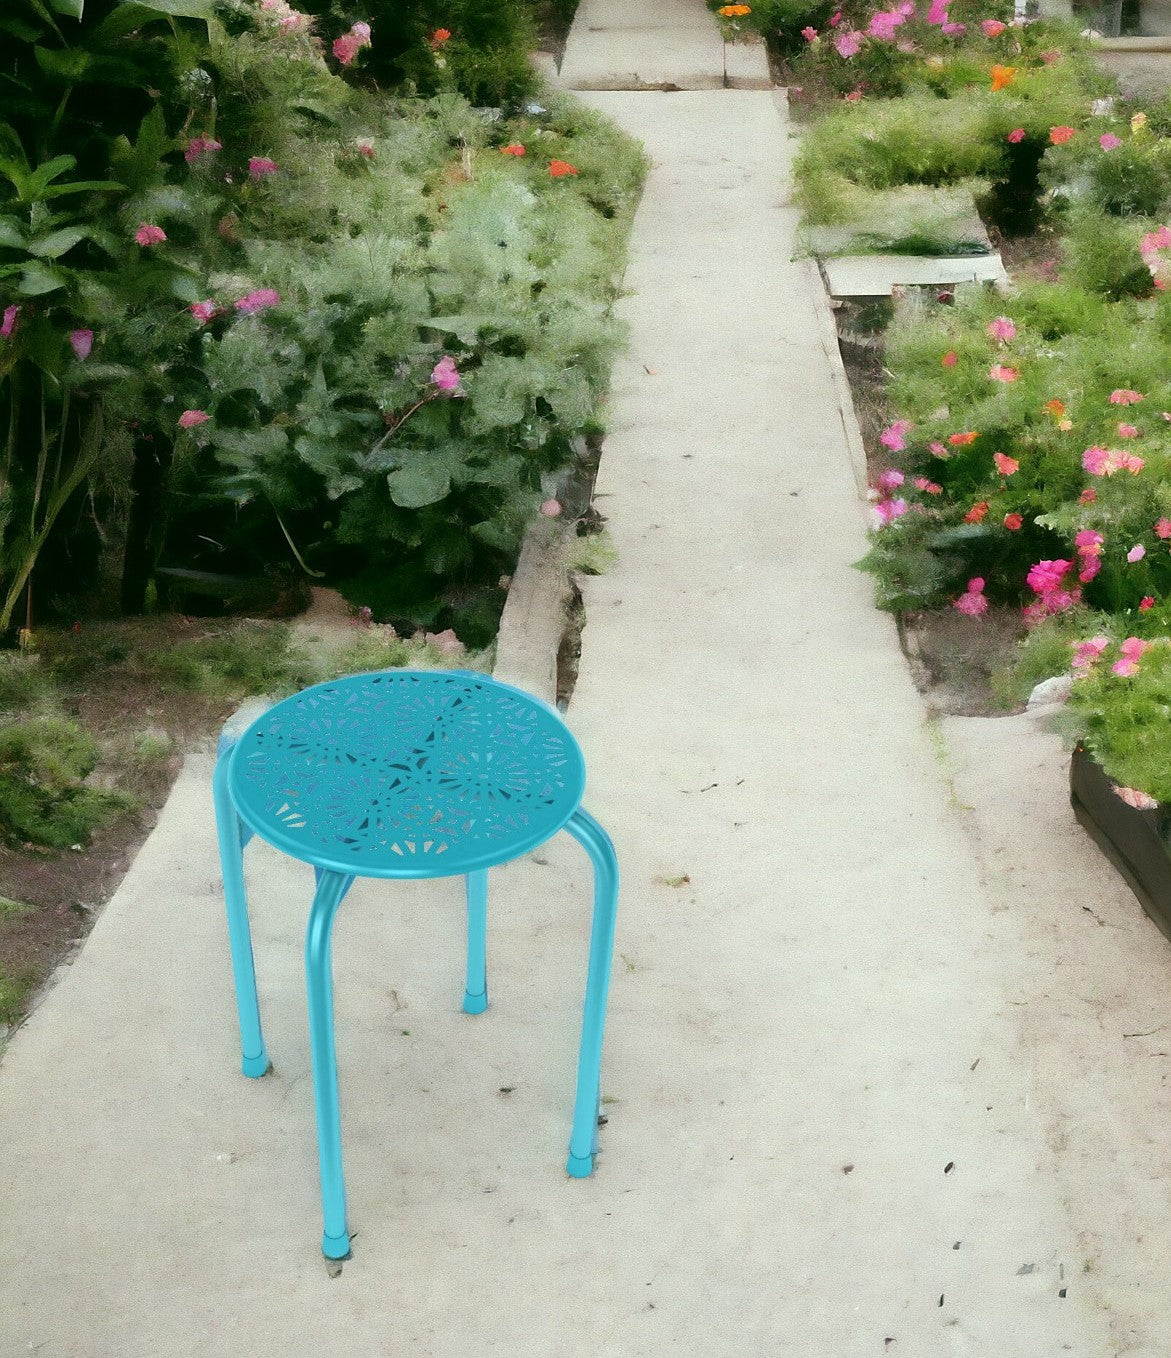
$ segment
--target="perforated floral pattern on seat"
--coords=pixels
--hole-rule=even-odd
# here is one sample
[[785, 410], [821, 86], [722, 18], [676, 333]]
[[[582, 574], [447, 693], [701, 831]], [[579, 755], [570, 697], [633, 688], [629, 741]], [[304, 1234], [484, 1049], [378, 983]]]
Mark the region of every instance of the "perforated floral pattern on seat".
[[425, 877], [457, 874], [509, 860], [548, 839], [565, 824], [579, 804], [584, 786], [584, 760], [571, 734], [553, 711], [519, 690], [478, 675], [447, 672], [388, 671], [316, 685], [274, 706], [248, 728], [233, 751], [230, 775], [233, 799], [243, 820], [262, 837], [297, 858], [360, 876]]

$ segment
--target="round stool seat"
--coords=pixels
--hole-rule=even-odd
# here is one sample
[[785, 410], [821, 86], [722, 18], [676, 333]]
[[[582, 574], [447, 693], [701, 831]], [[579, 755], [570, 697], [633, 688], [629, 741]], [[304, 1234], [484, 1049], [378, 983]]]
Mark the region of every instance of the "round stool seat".
[[548, 840], [567, 823], [581, 802], [585, 779], [584, 757], [570, 732], [553, 710], [521, 690], [470, 672], [389, 671], [352, 676], [312, 686], [273, 706], [249, 726], [232, 749], [228, 779], [237, 814], [254, 833], [295, 858], [348, 875], [395, 878], [421, 878], [464, 874], [511, 860]]

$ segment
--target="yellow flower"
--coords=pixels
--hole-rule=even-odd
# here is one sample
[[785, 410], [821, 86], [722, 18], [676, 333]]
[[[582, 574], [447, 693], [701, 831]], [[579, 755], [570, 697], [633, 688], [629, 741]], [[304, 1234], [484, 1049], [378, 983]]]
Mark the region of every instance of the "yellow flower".
[[1057, 422], [1057, 428], [1063, 432], [1070, 432], [1073, 428], [1073, 422], [1068, 418], [1063, 418]]
[[1144, 112], [1138, 112], [1132, 116], [1130, 123], [1132, 134], [1138, 134], [1146, 130], [1147, 116]]
[[730, 18], [741, 17], [750, 14], [751, 10], [750, 6], [743, 4], [731, 4], [721, 7], [718, 11], [719, 15]]

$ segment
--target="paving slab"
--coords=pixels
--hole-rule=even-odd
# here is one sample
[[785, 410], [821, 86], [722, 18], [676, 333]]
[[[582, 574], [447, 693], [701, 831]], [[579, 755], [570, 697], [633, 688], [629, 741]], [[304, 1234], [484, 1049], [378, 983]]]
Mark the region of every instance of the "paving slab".
[[827, 289], [833, 297], [889, 296], [897, 286], [929, 285], [937, 286], [979, 282], [1007, 285], [1008, 277], [999, 252], [986, 255], [947, 258], [927, 256], [874, 254], [828, 258], [823, 261]]
[[722, 89], [725, 80], [724, 43], [715, 18], [701, 0], [652, 0], [635, 8], [608, 0], [581, 0], [568, 36], [559, 74], [560, 84], [573, 89]]

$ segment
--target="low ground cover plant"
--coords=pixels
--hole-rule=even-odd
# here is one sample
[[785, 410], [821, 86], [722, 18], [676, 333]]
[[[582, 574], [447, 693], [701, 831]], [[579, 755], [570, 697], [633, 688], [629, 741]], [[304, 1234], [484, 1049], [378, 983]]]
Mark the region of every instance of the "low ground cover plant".
[[1017, 272], [1010, 290], [948, 289], [897, 307], [884, 352], [886, 419], [875, 450], [874, 527], [864, 567], [875, 575], [880, 606], [895, 610], [953, 607], [978, 626], [993, 605], [1016, 607], [1028, 633], [1017, 669], [999, 680], [1003, 694], [1018, 702], [1032, 682], [1056, 673], [1073, 675], [1066, 722], [1112, 776], [1136, 799], [1171, 796], [1171, 703], [1168, 625], [1171, 621], [1171, 305], [1171, 140], [1167, 140], [1168, 109], [1125, 107], [1069, 34], [1053, 49], [1047, 24], [1012, 25], [996, 14], [964, 14], [965, 30], [908, 5], [873, 16], [840, 14], [832, 35], [808, 34], [807, 67], [820, 66], [825, 86], [841, 90], [846, 69], [868, 73], [808, 135], [796, 168], [807, 215], [822, 222], [849, 221], [867, 192], [903, 184], [966, 184], [975, 190], [986, 220], [1003, 231], [1045, 225], [1052, 255]]

